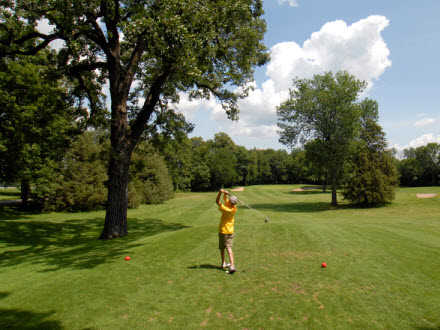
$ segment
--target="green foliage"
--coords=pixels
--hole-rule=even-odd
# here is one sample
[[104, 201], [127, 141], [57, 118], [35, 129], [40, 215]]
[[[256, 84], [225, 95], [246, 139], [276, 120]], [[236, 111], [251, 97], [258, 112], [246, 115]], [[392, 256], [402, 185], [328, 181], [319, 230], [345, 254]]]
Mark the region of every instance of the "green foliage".
[[398, 173], [392, 156], [390, 152], [385, 151], [386, 146], [385, 135], [382, 129], [378, 123], [378, 103], [372, 100], [366, 99], [360, 104], [362, 113], [360, 135], [346, 168], [346, 175], [343, 186], [343, 196], [355, 204], [366, 206], [371, 206], [380, 205], [391, 202], [394, 198], [394, 190], [398, 183]]
[[398, 183], [398, 174], [393, 162], [392, 156], [388, 152], [372, 153], [365, 148], [360, 148], [352, 157], [347, 167], [347, 175], [344, 180], [342, 192], [345, 199], [350, 200], [353, 204], [365, 206], [374, 206], [389, 203], [395, 198], [395, 189]]
[[403, 186], [425, 186], [440, 185], [440, 144], [436, 143], [430, 143], [430, 144], [416, 148], [411, 148], [404, 150], [404, 158], [398, 162], [398, 166], [400, 174], [400, 181]]
[[81, 113], [73, 108], [73, 102], [69, 94], [68, 84], [56, 70], [53, 53], [46, 51], [34, 56], [17, 56], [13, 59], [1, 58], [0, 63], [0, 180], [10, 182], [30, 182], [48, 161], [60, 159], [73, 137], [79, 133], [78, 126], [75, 121]]
[[107, 191], [105, 184], [107, 177], [105, 164], [106, 164], [107, 153], [104, 147], [99, 140], [101, 136], [92, 132], [86, 132], [77, 139], [66, 153], [61, 161], [47, 164], [38, 174], [38, 176], [34, 183], [35, 187], [32, 196], [33, 201], [42, 209], [46, 211], [60, 210], [77, 211], [87, 211], [102, 208], [105, 204]]
[[140, 204], [159, 204], [173, 197], [174, 192], [172, 180], [168, 172], [165, 160], [160, 156], [150, 144], [146, 143], [139, 144], [132, 157], [131, 170], [131, 190], [129, 186], [129, 205], [132, 207], [136, 207]]
[[[109, 148], [107, 134], [103, 132], [90, 131], [83, 134], [75, 141], [59, 162], [52, 161], [47, 163], [37, 174], [36, 178], [32, 183], [34, 187], [32, 199], [39, 208], [45, 211], [63, 210], [72, 211], [86, 211], [104, 208], [107, 198], [107, 189], [106, 184], [108, 179], [107, 172], [108, 152]], [[137, 207], [141, 204], [155, 204], [163, 202], [173, 197], [173, 186], [164, 160], [154, 149], [150, 144], [145, 142], [140, 144], [133, 155], [133, 160], [130, 172], [131, 176], [128, 194], [130, 207]]]
[[357, 135], [360, 124], [360, 108], [356, 102], [366, 83], [358, 80], [346, 72], [339, 72], [335, 74], [329, 72], [322, 75], [316, 75], [311, 79], [298, 79], [294, 80], [289, 99], [280, 105], [277, 110], [278, 118], [278, 125], [281, 130], [280, 135], [280, 142], [292, 148], [299, 144], [304, 144], [309, 140], [319, 140], [320, 158], [319, 164], [324, 164], [332, 187], [332, 204], [337, 205], [336, 190], [342, 178], [344, 163], [350, 152], [350, 145]]

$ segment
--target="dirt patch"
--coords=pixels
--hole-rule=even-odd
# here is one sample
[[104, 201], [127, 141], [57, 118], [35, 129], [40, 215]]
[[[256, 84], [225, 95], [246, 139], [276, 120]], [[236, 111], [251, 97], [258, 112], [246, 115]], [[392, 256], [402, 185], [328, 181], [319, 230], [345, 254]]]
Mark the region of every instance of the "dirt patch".
[[244, 187], [239, 187], [237, 188], [231, 189], [231, 191], [238, 192], [240, 191], [244, 191]]
[[302, 186], [304, 187], [297, 188], [292, 190], [292, 192], [301, 192], [305, 191], [318, 190], [323, 188], [320, 186]]
[[418, 193], [420, 194], [416, 194], [417, 198], [433, 198], [437, 196], [439, 194], [434, 193], [428, 194], [422, 194]]

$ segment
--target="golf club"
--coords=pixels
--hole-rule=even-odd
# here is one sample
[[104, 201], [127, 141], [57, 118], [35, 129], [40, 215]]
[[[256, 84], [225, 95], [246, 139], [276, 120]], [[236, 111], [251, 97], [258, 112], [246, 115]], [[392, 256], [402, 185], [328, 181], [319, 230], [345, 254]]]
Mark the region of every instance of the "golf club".
[[252, 207], [243, 201], [241, 200], [236, 196], [235, 196], [240, 204], [241, 204], [254, 211], [258, 213], [262, 216], [264, 217], [264, 219], [265, 223], [269, 222], [269, 217], [265, 215], [261, 212]]

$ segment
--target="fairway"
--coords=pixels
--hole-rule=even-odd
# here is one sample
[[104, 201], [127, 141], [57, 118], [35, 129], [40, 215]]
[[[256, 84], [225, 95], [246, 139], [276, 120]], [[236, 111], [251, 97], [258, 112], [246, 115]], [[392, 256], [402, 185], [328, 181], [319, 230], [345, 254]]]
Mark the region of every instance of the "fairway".
[[[160, 205], [145, 205], [128, 212], [128, 236], [110, 241], [97, 240], [103, 225], [105, 212], [32, 214], [24, 214], [5, 207], [0, 214], [0, 329], [312, 329], [440, 329], [440, 198], [418, 199], [416, 193], [440, 193], [440, 187], [398, 189], [394, 203], [385, 207], [367, 209], [353, 208], [343, 202], [336, 208], [330, 206], [331, 195], [317, 190], [294, 191], [299, 185], [276, 185], [270, 186], [251, 186], [234, 194], [259, 212], [240, 206], [236, 216], [234, 248], [237, 273], [228, 275], [218, 268], [220, 261], [217, 246], [217, 228], [220, 215], [215, 203], [216, 193], [178, 193], [174, 199]], [[268, 216], [271, 220], [266, 224], [263, 216]], [[321, 262], [327, 262], [327, 268], [321, 268]]]

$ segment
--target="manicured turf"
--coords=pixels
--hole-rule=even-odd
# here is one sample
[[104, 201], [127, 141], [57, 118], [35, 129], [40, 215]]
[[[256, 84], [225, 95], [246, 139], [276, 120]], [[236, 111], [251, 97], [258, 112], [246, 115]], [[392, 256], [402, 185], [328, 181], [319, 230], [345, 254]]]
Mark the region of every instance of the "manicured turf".
[[[46, 214], [42, 215], [22, 214], [6, 208], [0, 216], [0, 328], [35, 329], [194, 329], [199, 328], [228, 329], [440, 329], [440, 198], [416, 199], [416, 193], [440, 193], [440, 187], [409, 189], [399, 189], [395, 203], [386, 207], [370, 209], [351, 208], [344, 204], [338, 208], [329, 207], [330, 194], [317, 191], [291, 192], [299, 186], [255, 186], [236, 193], [240, 198], [270, 218], [269, 224], [258, 212], [241, 207], [237, 214], [235, 249], [238, 272], [229, 276], [217, 268], [219, 264], [216, 233], [219, 216], [215, 203], [215, 193], [184, 193], [163, 205], [145, 206], [129, 212], [129, 236], [111, 241], [96, 240], [103, 225], [104, 212]], [[329, 265], [325, 269], [320, 267], [324, 261]], [[126, 255], [132, 256], [130, 261], [123, 260]]]

